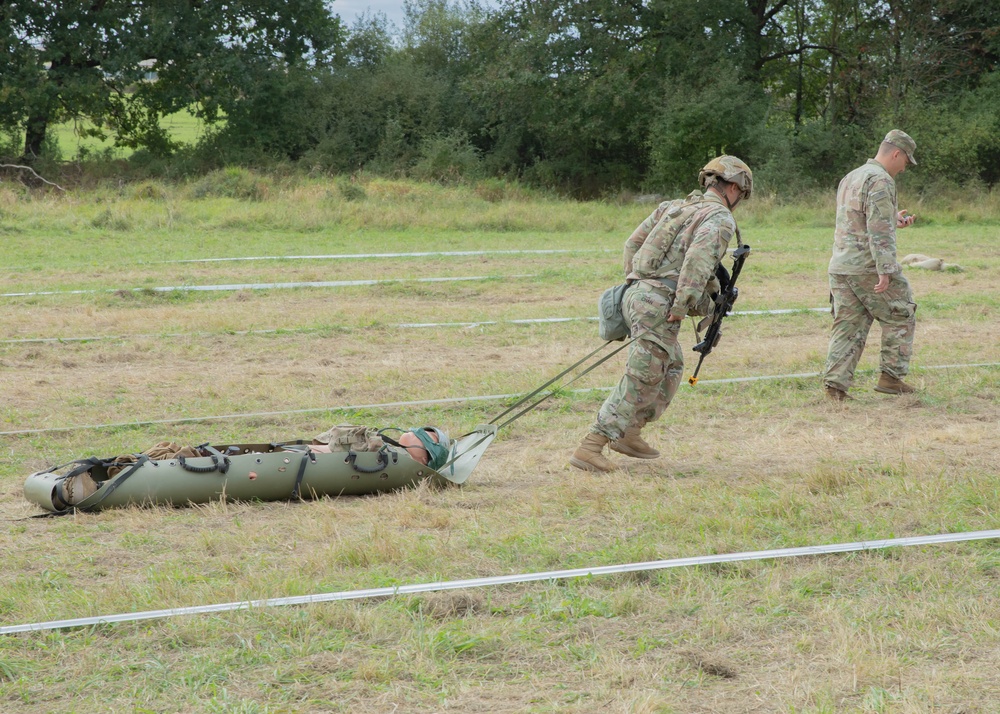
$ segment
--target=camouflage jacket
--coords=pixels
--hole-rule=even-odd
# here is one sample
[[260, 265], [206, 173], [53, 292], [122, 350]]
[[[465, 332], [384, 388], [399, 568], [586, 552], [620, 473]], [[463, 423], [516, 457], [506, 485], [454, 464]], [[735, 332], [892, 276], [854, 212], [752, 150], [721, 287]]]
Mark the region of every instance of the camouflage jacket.
[[895, 182], [882, 165], [870, 158], [865, 164], [846, 175], [840, 183], [837, 196], [837, 215], [832, 259], [829, 264], [829, 273], [839, 275], [892, 274], [902, 271], [897, 261], [895, 238], [897, 207], [897, 198]]
[[627, 279], [640, 280], [659, 288], [673, 292], [675, 296], [670, 313], [678, 317], [704, 313], [710, 285], [715, 277], [715, 270], [725, 253], [731, 238], [736, 231], [736, 223], [730, 211], [719, 196], [710, 190], [703, 194], [696, 191], [681, 199], [662, 203], [633, 233], [626, 242], [624, 252], [624, 266]]

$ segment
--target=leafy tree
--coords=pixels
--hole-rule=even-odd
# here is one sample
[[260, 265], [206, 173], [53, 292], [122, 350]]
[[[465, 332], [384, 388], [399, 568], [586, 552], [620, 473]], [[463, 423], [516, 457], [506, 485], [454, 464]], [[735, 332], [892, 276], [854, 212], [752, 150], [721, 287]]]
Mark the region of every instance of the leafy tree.
[[[330, 15], [322, 0], [233, 0], [223, 3], [200, 0], [164, 0], [144, 2], [125, 0], [94, 0], [80, 3], [69, 0], [35, 0], [31, 2], [0, 2], [0, 104], [6, 128], [25, 132], [25, 158], [38, 156], [50, 126], [59, 121], [90, 119], [99, 135], [110, 129], [119, 145], [148, 148], [156, 152], [168, 152], [172, 146], [157, 120], [164, 114], [192, 106], [209, 122], [238, 109], [245, 96], [264, 83], [260, 77], [327, 61], [340, 40], [339, 21]], [[151, 63], [158, 77], [155, 82], [143, 81]]]
[[483, 12], [476, 4], [452, 5], [442, 0], [421, 0], [406, 4], [407, 15], [402, 37], [394, 42], [384, 16], [364, 15], [351, 27], [338, 62], [320, 78], [317, 88], [322, 109], [302, 119], [313, 127], [315, 142], [305, 157], [311, 164], [339, 171], [354, 171], [360, 168], [387, 173], [405, 173], [413, 169], [430, 176], [447, 153], [463, 168], [442, 172], [452, 176], [470, 174], [472, 164], [478, 163], [478, 153], [468, 142], [479, 126], [476, 110], [464, 86], [474, 61], [470, 41]]
[[690, 76], [668, 87], [662, 105], [658, 106], [649, 136], [650, 155], [653, 166], [645, 182], [652, 188], [672, 188], [691, 187], [699, 169], [712, 158], [724, 153], [738, 155], [753, 165], [758, 157], [756, 140], [762, 129], [767, 105], [757, 86], [740, 78], [739, 72], [724, 60], [705, 68], [705, 75], [697, 82], [692, 82]]
[[659, 82], [641, 45], [653, 41], [643, 36], [642, 7], [611, 1], [580, 4], [566, 0], [516, 0], [486, 22], [479, 36], [479, 71], [471, 80], [472, 93], [483, 115], [485, 131], [490, 141], [488, 162], [498, 171], [532, 177], [539, 182], [573, 186], [585, 193], [594, 193], [608, 185], [633, 183], [637, 171], [642, 172], [646, 157], [642, 111]]
[[[879, 135], [894, 125], [909, 130], [918, 141], [925, 175], [1000, 181], [1000, 4], [978, 0], [493, 0], [406, 0], [406, 20], [397, 34], [384, 15], [367, 14], [344, 31], [323, 0], [168, 0], [140, 2], [133, 0], [0, 0], [0, 130], [21, 134], [28, 157], [40, 154], [52, 122], [89, 119], [95, 133], [112, 132], [118, 144], [167, 155], [173, 146], [158, 124], [162, 114], [187, 108], [219, 127], [200, 148], [217, 163], [290, 159], [337, 171], [407, 172], [445, 180], [486, 171], [593, 195], [626, 186], [663, 190], [689, 186], [698, 168], [715, 153], [737, 153], [773, 188], [827, 185], [871, 151]], [[148, 60], [155, 61], [156, 82], [142, 81]]]

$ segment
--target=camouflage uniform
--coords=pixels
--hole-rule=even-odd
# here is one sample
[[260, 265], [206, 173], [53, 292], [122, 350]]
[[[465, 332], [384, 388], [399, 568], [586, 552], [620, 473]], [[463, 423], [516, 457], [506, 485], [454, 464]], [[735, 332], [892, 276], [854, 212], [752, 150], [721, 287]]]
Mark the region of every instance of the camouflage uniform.
[[711, 292], [719, 290], [715, 272], [736, 229], [736, 224], [724, 201], [711, 190], [703, 194], [695, 191], [684, 199], [662, 203], [633, 233], [625, 244], [624, 265], [627, 278], [635, 281], [623, 297], [623, 311], [631, 326], [631, 335], [636, 338], [629, 347], [625, 374], [599, 410], [597, 420], [590, 430], [613, 441], [620, 438], [628, 427], [640, 427], [658, 419], [674, 397], [682, 377], [683, 355], [677, 338], [681, 322], [666, 322], [666, 316], [706, 315], [711, 311]]
[[[895, 181], [879, 162], [871, 158], [862, 166], [846, 175], [838, 187], [836, 228], [833, 255], [829, 265], [829, 281], [833, 304], [834, 317], [824, 378], [825, 385], [846, 392], [850, 388], [856, 366], [862, 354], [872, 322], [878, 320], [882, 330], [880, 363], [882, 371], [900, 380], [907, 374], [912, 353], [916, 308], [910, 287], [896, 258], [895, 234], [897, 215], [897, 202]], [[889, 287], [882, 293], [874, 293], [880, 275], [890, 275]]]

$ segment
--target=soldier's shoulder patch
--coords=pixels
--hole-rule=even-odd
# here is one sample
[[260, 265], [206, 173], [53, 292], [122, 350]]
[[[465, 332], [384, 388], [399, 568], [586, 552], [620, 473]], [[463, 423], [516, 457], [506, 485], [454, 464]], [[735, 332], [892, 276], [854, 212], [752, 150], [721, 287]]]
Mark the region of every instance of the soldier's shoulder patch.
[[887, 187], [883, 185], [877, 185], [870, 188], [868, 195], [869, 203], [879, 203], [883, 201], [891, 199], [891, 193]]

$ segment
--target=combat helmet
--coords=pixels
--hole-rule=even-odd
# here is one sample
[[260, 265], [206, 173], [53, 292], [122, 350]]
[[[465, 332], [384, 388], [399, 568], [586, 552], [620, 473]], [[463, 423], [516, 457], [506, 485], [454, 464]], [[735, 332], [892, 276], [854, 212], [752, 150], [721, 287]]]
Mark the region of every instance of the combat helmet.
[[741, 190], [743, 199], [749, 199], [752, 193], [753, 183], [752, 172], [748, 165], [738, 158], [730, 155], [722, 155], [710, 161], [699, 173], [699, 183], [703, 188], [707, 188], [715, 183], [711, 177], [716, 177], [724, 181], [736, 184]]

